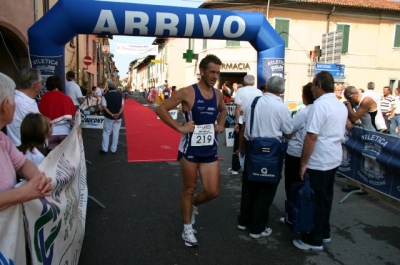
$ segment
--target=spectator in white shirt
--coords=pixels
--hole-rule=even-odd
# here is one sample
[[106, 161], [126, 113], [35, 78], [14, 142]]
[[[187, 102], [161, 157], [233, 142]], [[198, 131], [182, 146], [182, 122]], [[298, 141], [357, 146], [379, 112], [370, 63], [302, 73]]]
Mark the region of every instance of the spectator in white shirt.
[[400, 87], [399, 87], [395, 89], [395, 95], [396, 95], [395, 99], [395, 103], [394, 110], [390, 115], [388, 118], [388, 119], [391, 123], [390, 128], [390, 134], [395, 136], [400, 137], [400, 132], [398, 129], [400, 126]]
[[79, 86], [75, 81], [75, 73], [72, 71], [68, 71], [66, 75], [66, 86], [65, 91], [66, 89], [66, 94], [71, 98], [77, 110], [79, 107], [85, 100], [84, 95], [83, 97], [81, 89]]
[[390, 126], [390, 122], [388, 119], [388, 118], [395, 110], [395, 96], [394, 98], [391, 94], [392, 92], [390, 87], [389, 86], [385, 86], [384, 88], [383, 86], [383, 95], [380, 100], [380, 109], [385, 121], [386, 126], [388, 131], [386, 132], [389, 133]]
[[[375, 83], [373, 82], [369, 82], [367, 85], [367, 90], [364, 92], [363, 92], [365, 96], [370, 97], [375, 101], [378, 106], [380, 105], [380, 103], [381, 95], [378, 93], [374, 91], [375, 87]], [[347, 88], [346, 86], [345, 88]]]
[[7, 125], [7, 135], [12, 141], [15, 146], [19, 146], [21, 144], [20, 127], [23, 120], [28, 113], [39, 113], [38, 106], [34, 98], [40, 93], [43, 84], [43, 80], [40, 71], [34, 68], [26, 68], [21, 71], [17, 81], [17, 88], [14, 92], [16, 109], [14, 114], [13, 121]]
[[338, 168], [342, 161], [342, 143], [344, 139], [347, 116], [348, 113], [344, 104], [337, 99], [334, 92], [334, 78], [328, 71], [322, 71], [315, 76], [313, 80], [312, 92], [315, 100], [312, 107], [308, 113], [307, 123], [305, 127], [306, 132], [300, 163], [300, 177], [304, 180], [304, 173], [308, 173], [311, 187], [314, 191], [315, 201], [314, 226], [313, 230], [309, 233], [304, 233], [300, 239], [294, 239], [293, 243], [298, 249], [306, 250], [323, 251], [323, 243], [327, 243], [331, 241], [330, 234], [330, 223], [329, 223], [333, 197], [333, 188], [335, 176]]
[[102, 97], [104, 89], [104, 84], [100, 83], [99, 82], [98, 86], [95, 91], [96, 91], [97, 95], [100, 97]]
[[256, 96], [261, 96], [262, 92], [254, 86], [255, 82], [255, 77], [252, 75], [246, 75], [244, 78], [244, 83], [245, 87], [243, 87], [236, 91], [235, 98], [235, 116], [234, 139], [234, 144], [232, 158], [232, 167], [228, 168], [228, 172], [235, 175], [237, 174], [241, 166], [240, 165], [239, 154], [237, 154], [237, 150], [239, 145], [239, 134], [241, 127], [243, 123], [243, 111], [248, 103], [252, 101]]

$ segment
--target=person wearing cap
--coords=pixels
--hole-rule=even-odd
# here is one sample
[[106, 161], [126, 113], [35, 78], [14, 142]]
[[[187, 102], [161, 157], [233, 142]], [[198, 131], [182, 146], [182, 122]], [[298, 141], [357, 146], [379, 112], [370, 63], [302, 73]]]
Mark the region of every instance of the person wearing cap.
[[79, 86], [75, 81], [75, 73], [72, 71], [68, 71], [66, 75], [66, 93], [72, 100], [77, 110], [79, 107], [84, 101], [85, 100], [82, 94], [81, 90]]

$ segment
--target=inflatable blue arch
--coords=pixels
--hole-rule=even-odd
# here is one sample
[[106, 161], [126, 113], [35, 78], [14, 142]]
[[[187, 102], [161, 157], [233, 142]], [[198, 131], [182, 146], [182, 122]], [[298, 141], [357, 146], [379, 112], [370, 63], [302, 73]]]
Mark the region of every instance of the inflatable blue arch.
[[32, 66], [40, 70], [43, 75], [56, 75], [65, 76], [64, 56], [65, 44], [78, 34], [100, 34], [155, 37], [164, 38], [190, 38], [219, 39], [249, 41], [258, 53], [257, 70], [257, 84], [265, 83], [269, 77], [276, 75], [284, 76], [284, 59], [285, 45], [284, 41], [271, 26], [262, 13], [231, 11], [208, 9], [136, 4], [130, 3], [88, 0], [59, 0], [49, 11], [28, 30], [29, 46]]

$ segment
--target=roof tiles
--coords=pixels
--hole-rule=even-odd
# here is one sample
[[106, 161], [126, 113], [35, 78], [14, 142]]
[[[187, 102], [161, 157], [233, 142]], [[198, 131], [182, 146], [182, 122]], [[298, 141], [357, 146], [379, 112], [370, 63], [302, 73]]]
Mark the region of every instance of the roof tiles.
[[[368, 8], [382, 10], [387, 10], [400, 11], [400, 0], [280, 0], [283, 2], [299, 2], [310, 3], [323, 4], [341, 6]], [[205, 3], [213, 3], [233, 2], [231, 3], [238, 2], [242, 3], [247, 1], [245, 0], [237, 0], [239, 1], [231, 0], [205, 0]], [[246, 0], [250, 3], [255, 2], [260, 2], [256, 0]], [[264, 0], [261, 2], [266, 3], [268, 1]]]
[[292, 2], [304, 2], [315, 3], [324, 4], [337, 5], [344, 6], [361, 7], [365, 8], [382, 9], [396, 10], [400, 10], [400, 3], [399, 1], [389, 0], [295, 0]]

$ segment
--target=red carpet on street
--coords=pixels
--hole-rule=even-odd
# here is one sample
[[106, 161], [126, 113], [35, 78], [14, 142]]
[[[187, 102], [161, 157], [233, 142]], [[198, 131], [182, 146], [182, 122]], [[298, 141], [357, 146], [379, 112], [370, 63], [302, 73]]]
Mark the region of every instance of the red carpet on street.
[[128, 162], [166, 162], [177, 161], [178, 145], [181, 134], [171, 128], [158, 119], [154, 111], [138, 102], [131, 99], [125, 102], [124, 116], [126, 131], [127, 152]]

